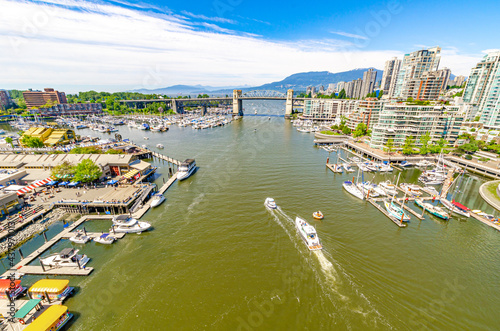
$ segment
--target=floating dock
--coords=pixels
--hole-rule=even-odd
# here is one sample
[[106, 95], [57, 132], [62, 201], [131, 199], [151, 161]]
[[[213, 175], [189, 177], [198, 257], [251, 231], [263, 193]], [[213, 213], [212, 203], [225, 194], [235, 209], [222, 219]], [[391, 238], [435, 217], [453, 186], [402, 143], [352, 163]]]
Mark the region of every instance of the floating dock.
[[368, 201], [382, 213], [386, 216], [395, 224], [399, 227], [407, 227], [407, 224], [396, 219], [387, 213], [388, 212], [374, 200], [372, 199], [368, 199]]

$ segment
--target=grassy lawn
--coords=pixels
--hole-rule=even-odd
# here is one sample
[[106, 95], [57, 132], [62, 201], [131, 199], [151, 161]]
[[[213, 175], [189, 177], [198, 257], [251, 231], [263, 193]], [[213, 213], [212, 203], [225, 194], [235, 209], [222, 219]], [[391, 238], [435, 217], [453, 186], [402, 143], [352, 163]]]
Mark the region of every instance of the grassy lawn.
[[332, 131], [325, 130], [320, 132], [322, 134], [330, 135], [334, 135], [334, 132]]
[[500, 182], [496, 181], [495, 182], [486, 186], [486, 191], [488, 192], [494, 197], [498, 199], [499, 199], [499, 196], [497, 194], [496, 189], [499, 183]]

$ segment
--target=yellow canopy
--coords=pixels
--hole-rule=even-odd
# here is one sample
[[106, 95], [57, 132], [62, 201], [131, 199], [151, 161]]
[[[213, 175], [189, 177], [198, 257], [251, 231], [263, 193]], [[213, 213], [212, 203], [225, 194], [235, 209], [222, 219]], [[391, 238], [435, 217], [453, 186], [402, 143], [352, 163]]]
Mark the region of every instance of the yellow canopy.
[[140, 171], [135, 169], [133, 170], [132, 170], [125, 174], [124, 177], [129, 179], [130, 178], [131, 178], [137, 174]]
[[69, 284], [69, 280], [49, 279], [44, 279], [37, 281], [35, 284], [30, 287], [29, 292], [34, 293], [44, 293], [46, 292], [52, 294], [58, 294], [63, 292]]
[[44, 312], [33, 322], [28, 325], [24, 330], [27, 331], [43, 331], [50, 330], [54, 323], [56, 323], [62, 315], [66, 313], [68, 309], [66, 306], [58, 305], [52, 305]]

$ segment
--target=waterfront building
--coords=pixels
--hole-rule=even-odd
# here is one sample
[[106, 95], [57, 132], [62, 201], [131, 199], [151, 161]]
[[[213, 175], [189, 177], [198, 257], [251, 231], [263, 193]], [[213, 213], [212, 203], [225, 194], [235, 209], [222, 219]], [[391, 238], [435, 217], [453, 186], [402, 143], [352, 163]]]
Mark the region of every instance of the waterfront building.
[[304, 102], [304, 107], [303, 118], [306, 119], [324, 121], [331, 121], [344, 116], [348, 117], [351, 112], [356, 108], [357, 101], [353, 100], [331, 99], [306, 99]]
[[52, 88], [45, 88], [44, 91], [32, 91], [31, 89], [23, 92], [23, 96], [27, 105], [28, 109], [35, 107], [39, 108], [40, 107], [47, 104], [47, 102], [58, 103], [58, 104], [67, 103], [67, 99], [65, 93], [57, 91]]
[[500, 52], [492, 52], [484, 56], [482, 60], [472, 69], [465, 88], [463, 96], [463, 100], [476, 108], [477, 115], [480, 116], [480, 120], [486, 127], [500, 127]]
[[368, 129], [373, 130], [374, 125], [378, 123], [379, 115], [383, 105], [384, 101], [381, 101], [376, 98], [367, 98], [364, 100], [359, 100], [352, 109], [346, 117], [348, 117], [347, 125], [351, 130], [355, 130], [355, 129], [360, 123], [364, 123]]
[[4, 110], [12, 104], [12, 101], [8, 92], [9, 91], [4, 90], [0, 90], [0, 110]]
[[102, 103], [85, 103], [69, 104], [65, 103], [55, 105], [49, 108], [41, 108], [39, 109], [35, 108], [29, 111], [33, 114], [38, 114], [44, 116], [68, 116], [91, 115], [97, 115], [102, 114]]
[[[24, 135], [39, 138], [43, 142], [45, 146], [58, 146], [76, 142], [77, 138], [73, 130], [67, 129], [57, 129], [41, 127], [32, 127], [23, 134]], [[22, 146], [22, 139], [20, 139], [20, 143]]]
[[421, 77], [415, 78], [410, 79], [407, 83], [405, 89], [405, 94], [406, 98], [411, 98], [415, 100], [436, 100], [438, 99], [447, 75], [449, 78], [449, 73], [445, 70], [440, 70], [434, 71], [425, 72]]
[[373, 69], [369, 69], [368, 71], [364, 72], [362, 81], [362, 85], [360, 94], [360, 98], [365, 98], [368, 94], [373, 93], [375, 88], [377, 75], [377, 71]]
[[19, 210], [24, 204], [24, 200], [20, 199], [16, 192], [12, 192], [0, 190], [0, 210], [1, 216], [4, 216], [10, 214]]
[[384, 149], [389, 139], [392, 139], [395, 147], [400, 149], [408, 136], [414, 137], [416, 146], [420, 145], [419, 138], [428, 131], [432, 139], [429, 143], [436, 143], [442, 138], [446, 140], [449, 144], [453, 145], [458, 138], [460, 129], [466, 116], [467, 108], [462, 105], [413, 105], [410, 103], [384, 103], [380, 112], [378, 122], [373, 128], [370, 146], [373, 148]]
[[438, 70], [440, 59], [441, 47], [433, 47], [433, 48], [416, 51], [405, 55], [400, 68], [395, 85], [393, 97], [397, 98], [408, 99], [408, 86], [412, 80], [420, 78], [427, 72]]

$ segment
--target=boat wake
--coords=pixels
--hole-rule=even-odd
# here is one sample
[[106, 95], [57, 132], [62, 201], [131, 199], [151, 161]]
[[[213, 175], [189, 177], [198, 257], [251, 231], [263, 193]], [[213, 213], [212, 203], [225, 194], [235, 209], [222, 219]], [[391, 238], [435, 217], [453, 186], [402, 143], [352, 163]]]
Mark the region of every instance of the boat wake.
[[[322, 250], [312, 251], [312, 254], [300, 254], [305, 258], [307, 263], [315, 275], [317, 282], [326, 298], [337, 308], [338, 312], [343, 311], [343, 315], [348, 312], [360, 315], [370, 324], [376, 326], [383, 325], [389, 329], [393, 328], [374, 306], [372, 302], [360, 291], [359, 287], [346, 272], [333, 258], [328, 251]], [[279, 207], [271, 212], [275, 219], [286, 232], [298, 250], [305, 251], [300, 242], [301, 241], [295, 231], [294, 220]], [[342, 280], [347, 280], [347, 289], [341, 290], [342, 284], [346, 282]], [[311, 255], [315, 255], [315, 259], [310, 259]], [[317, 263], [313, 260], [316, 260], [319, 264], [319, 269]], [[285, 222], [280, 221], [281, 217]], [[346, 290], [349, 294], [345, 294]]]

